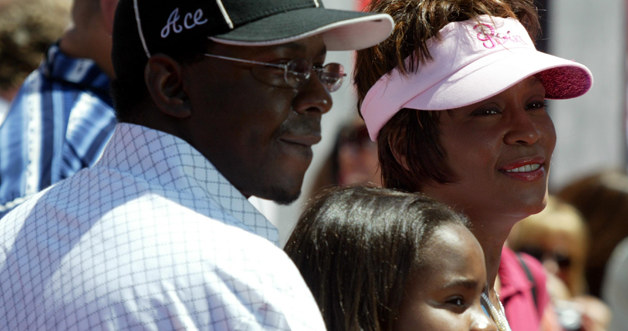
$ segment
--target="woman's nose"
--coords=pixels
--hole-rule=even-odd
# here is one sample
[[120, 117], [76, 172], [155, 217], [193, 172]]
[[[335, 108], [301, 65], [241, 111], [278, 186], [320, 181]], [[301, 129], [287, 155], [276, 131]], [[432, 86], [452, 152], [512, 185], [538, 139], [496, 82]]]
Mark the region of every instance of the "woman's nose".
[[544, 127], [539, 125], [524, 109], [514, 112], [516, 113], [510, 119], [509, 125], [510, 127], [504, 138], [507, 144], [512, 144], [531, 145], [538, 141], [543, 134], [541, 128]]

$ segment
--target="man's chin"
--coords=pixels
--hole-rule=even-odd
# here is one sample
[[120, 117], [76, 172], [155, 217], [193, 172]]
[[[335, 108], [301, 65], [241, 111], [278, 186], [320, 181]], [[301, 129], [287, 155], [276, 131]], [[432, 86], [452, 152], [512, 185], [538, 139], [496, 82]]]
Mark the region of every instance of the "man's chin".
[[300, 189], [295, 192], [290, 192], [284, 189], [274, 187], [271, 191], [269, 191], [264, 194], [256, 195], [260, 198], [269, 200], [273, 201], [278, 204], [283, 205], [289, 205], [296, 201], [299, 197], [301, 193]]

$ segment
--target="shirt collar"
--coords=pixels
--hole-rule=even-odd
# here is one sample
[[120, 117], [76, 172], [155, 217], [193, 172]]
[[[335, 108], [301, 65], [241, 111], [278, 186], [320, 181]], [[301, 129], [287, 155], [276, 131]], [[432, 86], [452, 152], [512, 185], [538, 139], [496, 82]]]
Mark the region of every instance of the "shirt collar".
[[44, 62], [40, 68], [43, 72], [43, 75], [53, 81], [80, 86], [83, 89], [90, 90], [96, 93], [106, 100], [111, 104], [109, 92], [110, 82], [109, 78], [93, 60], [85, 58], [76, 58], [68, 56], [61, 51], [58, 44], [51, 45], [48, 49]]
[[277, 229], [199, 152], [185, 141], [173, 135], [138, 125], [126, 123], [118, 123], [116, 127], [114, 134], [99, 163], [100, 166], [115, 168], [120, 171], [130, 173], [135, 177], [139, 177], [166, 190], [190, 194], [195, 198], [182, 200], [177, 202], [209, 217], [215, 218], [212, 212], [204, 207], [210, 199], [218, 205], [223, 212], [241, 223], [236, 225], [246, 230], [266, 238], [278, 245], [278, 236]]

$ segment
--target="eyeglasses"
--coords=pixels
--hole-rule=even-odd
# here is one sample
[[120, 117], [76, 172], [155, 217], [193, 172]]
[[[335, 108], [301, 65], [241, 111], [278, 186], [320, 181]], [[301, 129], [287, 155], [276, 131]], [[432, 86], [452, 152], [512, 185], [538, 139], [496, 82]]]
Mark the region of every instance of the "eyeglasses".
[[[310, 61], [303, 59], [293, 59], [284, 64], [263, 62], [210, 54], [204, 54], [205, 56], [230, 61], [259, 65], [252, 69], [255, 76], [272, 85], [277, 86], [286, 86], [297, 89], [305, 85], [309, 80], [313, 70], [317, 75], [319, 80], [328, 92], [332, 92], [337, 91], [340, 87], [346, 74], [342, 65], [338, 63], [329, 63], [323, 66], [319, 66], [313, 65]], [[262, 68], [264, 67], [283, 69], [283, 81], [278, 81], [268, 70], [264, 71], [254, 68]]]

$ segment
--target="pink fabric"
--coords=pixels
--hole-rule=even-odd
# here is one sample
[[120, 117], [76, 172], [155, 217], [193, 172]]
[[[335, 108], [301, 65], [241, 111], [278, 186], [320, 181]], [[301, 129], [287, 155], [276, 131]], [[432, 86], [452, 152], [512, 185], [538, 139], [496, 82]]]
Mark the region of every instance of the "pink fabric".
[[[592, 84], [593, 78], [588, 68], [581, 64], [537, 51], [525, 28], [516, 19], [494, 17], [483, 15], [476, 19], [449, 23], [439, 31], [439, 36], [428, 40], [427, 45], [432, 59], [419, 64], [417, 71], [405, 74], [395, 68], [390, 73], [383, 76], [370, 88], [361, 106], [361, 112], [368, 128], [371, 139], [375, 140], [380, 129], [401, 109], [406, 108], [422, 110], [443, 110], [457, 108], [476, 103], [501, 93], [524, 79], [534, 75], [541, 80], [546, 89], [546, 99], [565, 99], [579, 96], [588, 91]], [[413, 57], [408, 57], [405, 61], [409, 64]]]
[[533, 285], [529, 280], [516, 255], [512, 250], [504, 246], [502, 252], [500, 266], [498, 272], [501, 284], [500, 297], [505, 309], [506, 316], [513, 331], [534, 331], [539, 329], [543, 313], [545, 309], [550, 303], [550, 298], [546, 286], [546, 274], [541, 264], [529, 255], [521, 254], [536, 283], [536, 288], [538, 307], [535, 304], [531, 290]]

